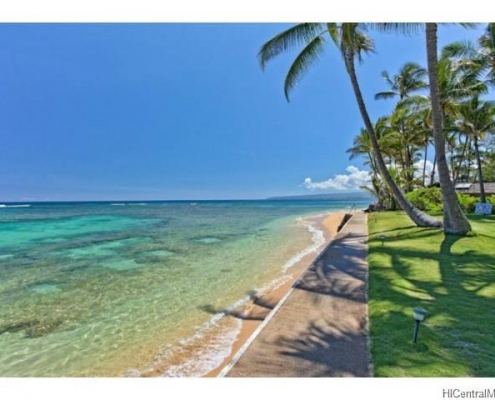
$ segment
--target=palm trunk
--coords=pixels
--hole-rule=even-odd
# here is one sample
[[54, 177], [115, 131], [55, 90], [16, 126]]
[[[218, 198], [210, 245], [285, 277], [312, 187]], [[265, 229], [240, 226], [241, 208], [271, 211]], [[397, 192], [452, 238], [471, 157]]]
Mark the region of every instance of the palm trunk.
[[480, 202], [482, 203], [486, 203], [486, 199], [485, 195], [484, 184], [483, 176], [482, 172], [481, 159], [479, 151], [479, 147], [477, 135], [475, 133], [474, 138], [474, 145], [477, 162], [478, 174], [480, 190]]
[[437, 160], [436, 153], [435, 153], [433, 165], [431, 174], [430, 179], [430, 184], [431, 186], [434, 182], [435, 177], [436, 169]]
[[443, 125], [438, 82], [437, 38], [437, 23], [426, 23], [426, 41], [430, 94], [432, 106], [433, 122], [434, 140], [436, 153], [437, 165], [442, 196], [444, 221], [443, 222], [444, 230], [445, 234], [449, 234], [464, 235], [471, 231], [471, 227], [466, 217], [460, 207], [454, 187], [451, 180], [445, 152], [446, 143], [442, 127]]
[[376, 180], [377, 176], [377, 172], [376, 167], [373, 157], [373, 156], [370, 152], [368, 152], [368, 156], [370, 161], [370, 164], [372, 171], [373, 176]]
[[471, 157], [472, 157], [471, 148], [470, 150], [468, 160], [467, 172], [467, 176], [466, 181], [468, 182], [470, 181], [471, 169], [472, 160]]
[[422, 184], [424, 188], [425, 186], [426, 168], [427, 157], [428, 144], [428, 142], [425, 147], [424, 162], [423, 171], [423, 175]]
[[460, 175], [462, 167], [462, 165], [464, 161], [468, 143], [469, 139], [469, 136], [466, 136], [466, 138], [458, 164], [457, 170], [455, 174], [454, 175], [454, 185], [455, 185]]
[[[410, 192], [412, 189], [412, 185], [413, 177], [411, 173], [412, 167], [412, 159], [410, 147], [407, 143], [406, 138], [406, 133], [405, 124], [403, 119], [401, 119], [400, 123], [401, 135], [404, 139], [404, 152], [405, 156], [404, 165], [405, 163], [404, 172], [404, 179], [405, 177], [404, 189], [406, 193]], [[401, 96], [401, 100], [404, 98]]]
[[412, 145], [408, 148], [408, 152], [409, 168], [408, 166], [409, 191], [415, 190], [414, 189], [414, 150]]
[[382, 156], [373, 126], [367, 112], [360, 88], [357, 79], [354, 66], [354, 54], [350, 51], [345, 52], [345, 61], [346, 69], [349, 75], [358, 106], [366, 128], [372, 142], [375, 159], [380, 174], [388, 186], [394, 197], [402, 208], [417, 226], [426, 227], [434, 227], [441, 228], [443, 223], [418, 209], [407, 200], [400, 189], [390, 176]]

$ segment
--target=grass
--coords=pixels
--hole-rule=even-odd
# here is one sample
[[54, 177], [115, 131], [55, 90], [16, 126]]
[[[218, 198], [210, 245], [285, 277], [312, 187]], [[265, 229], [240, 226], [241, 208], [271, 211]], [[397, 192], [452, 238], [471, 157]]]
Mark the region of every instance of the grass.
[[[403, 212], [385, 212], [369, 218], [369, 304], [371, 347], [375, 376], [392, 376], [439, 377], [495, 376], [495, 216], [469, 216], [475, 235], [468, 237], [445, 236], [442, 231], [415, 227]], [[416, 305], [428, 311], [428, 317], [421, 325], [417, 344], [412, 343], [413, 324], [412, 310]]]

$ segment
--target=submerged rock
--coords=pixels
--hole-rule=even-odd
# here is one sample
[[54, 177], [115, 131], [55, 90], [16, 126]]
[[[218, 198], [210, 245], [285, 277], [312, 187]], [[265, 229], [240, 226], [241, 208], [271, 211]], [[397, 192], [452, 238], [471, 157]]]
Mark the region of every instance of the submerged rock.
[[199, 238], [194, 240], [199, 243], [210, 244], [219, 242], [223, 241], [221, 239], [214, 237], [202, 237], [204, 238]]
[[59, 285], [52, 283], [43, 283], [32, 286], [30, 289], [33, 292], [39, 294], [43, 294], [58, 293], [62, 291], [62, 290]]

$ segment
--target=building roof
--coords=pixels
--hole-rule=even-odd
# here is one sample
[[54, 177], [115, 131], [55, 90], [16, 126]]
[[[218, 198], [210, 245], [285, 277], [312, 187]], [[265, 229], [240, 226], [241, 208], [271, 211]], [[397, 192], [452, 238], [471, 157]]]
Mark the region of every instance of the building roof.
[[[480, 187], [479, 183], [471, 183], [473, 184], [465, 183], [459, 183], [455, 185], [455, 189], [460, 192], [463, 193], [475, 195], [479, 195], [480, 193]], [[495, 194], [495, 183], [493, 182], [489, 182], [484, 184], [485, 195]]]

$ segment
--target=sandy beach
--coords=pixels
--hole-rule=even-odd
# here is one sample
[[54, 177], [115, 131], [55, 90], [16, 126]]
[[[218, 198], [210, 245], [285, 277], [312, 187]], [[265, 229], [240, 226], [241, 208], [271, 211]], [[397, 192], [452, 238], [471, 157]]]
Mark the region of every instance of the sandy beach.
[[[286, 295], [291, 289], [293, 285], [301, 276], [317, 256], [314, 252], [303, 257], [291, 270], [293, 276], [280, 286], [258, 297], [256, 297], [248, 303], [243, 312], [242, 327], [233, 345], [229, 356], [217, 367], [203, 376], [207, 377], [216, 377], [222, 370], [228, 364], [261, 324], [263, 320], [271, 311]], [[345, 211], [340, 211], [329, 214], [310, 218], [311, 222], [316, 223], [318, 229], [324, 230], [325, 240], [325, 244], [318, 249], [318, 254], [325, 249], [328, 244], [337, 233], [338, 227], [345, 215]]]

